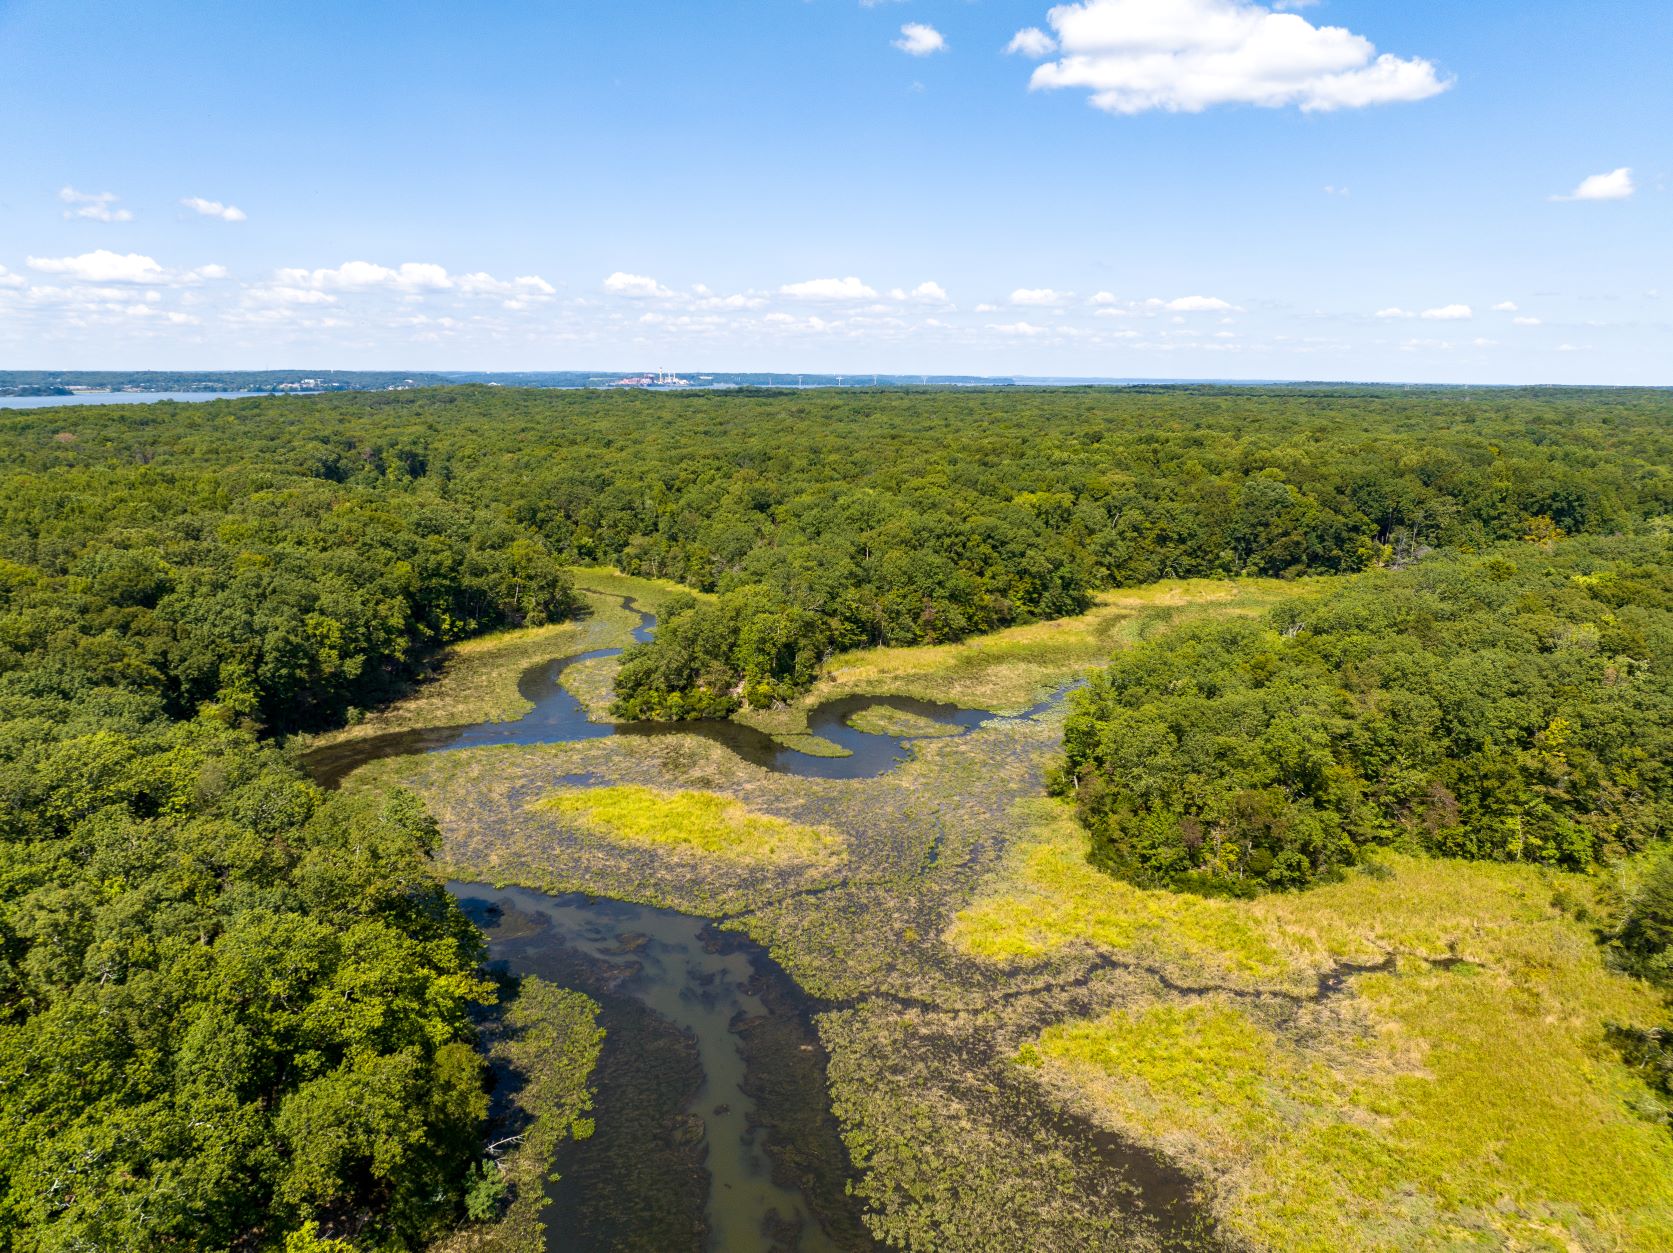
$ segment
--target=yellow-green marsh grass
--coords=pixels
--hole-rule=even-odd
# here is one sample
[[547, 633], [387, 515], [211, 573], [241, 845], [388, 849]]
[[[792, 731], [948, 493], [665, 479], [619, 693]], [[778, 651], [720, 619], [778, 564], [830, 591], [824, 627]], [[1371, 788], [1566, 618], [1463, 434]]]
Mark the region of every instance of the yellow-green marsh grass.
[[688, 594], [699, 600], [713, 600], [712, 595], [670, 580], [625, 574], [613, 567], [601, 566], [577, 566], [568, 568], [576, 589], [630, 598], [646, 608], [652, 608], [660, 602], [678, 594]]
[[592, 835], [621, 843], [750, 862], [831, 863], [841, 858], [842, 840], [831, 832], [754, 812], [733, 798], [707, 791], [671, 791], [635, 785], [562, 790], [534, 803], [530, 808], [564, 817]]
[[960, 734], [962, 729], [907, 711], [894, 709], [884, 705], [877, 705], [862, 709], [848, 719], [849, 725], [863, 732], [901, 738], [930, 738]]
[[896, 694], [1006, 712], [1021, 711], [1047, 692], [1106, 662], [1116, 650], [1130, 644], [1155, 623], [1197, 614], [1248, 615], [1258, 613], [1282, 597], [1305, 594], [1317, 580], [1288, 581], [1272, 579], [1214, 580], [1174, 580], [1141, 588], [1098, 592], [1094, 606], [1082, 615], [1015, 627], [947, 645], [859, 649], [836, 655], [827, 662], [813, 690], [788, 706], [766, 711], [746, 710], [734, 717], [775, 735], [805, 731], [807, 711], [822, 701], [849, 694]]
[[[1338, 961], [1366, 963], [1401, 953], [1394, 970], [1353, 975], [1343, 994], [1319, 1003], [1220, 994], [1119, 1008], [1099, 1019], [1054, 1025], [1019, 1054], [1075, 1104], [1092, 1107], [1109, 1124], [1205, 1173], [1223, 1223], [1260, 1246], [1290, 1249], [1520, 1248], [1661, 1249], [1673, 1247], [1673, 1136], [1645, 1115], [1654, 1101], [1605, 1042], [1606, 1024], [1654, 1025], [1660, 1002], [1646, 986], [1607, 970], [1590, 930], [1554, 906], [1554, 894], [1586, 899], [1587, 880], [1526, 867], [1389, 856], [1384, 877], [1363, 874], [1311, 891], [1236, 903], [1137, 889], [1092, 869], [1067, 807], [1037, 803], [1037, 828], [1014, 848], [995, 882], [953, 921], [945, 937], [955, 948], [997, 962], [1033, 959], [1078, 943], [1152, 966], [1180, 982], [1213, 982], [1232, 989], [1308, 994]], [[1465, 963], [1443, 968], [1430, 963], [1453, 955]]]

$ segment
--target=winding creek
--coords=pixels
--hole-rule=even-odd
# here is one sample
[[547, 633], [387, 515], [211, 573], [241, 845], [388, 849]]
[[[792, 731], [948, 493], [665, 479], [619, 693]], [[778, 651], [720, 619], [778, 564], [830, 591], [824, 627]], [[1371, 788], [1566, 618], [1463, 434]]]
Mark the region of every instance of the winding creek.
[[[831, 1253], [876, 1247], [848, 1190], [850, 1163], [829, 1107], [824, 1051], [812, 1022], [814, 1006], [761, 946], [688, 914], [613, 900], [455, 882], [448, 887], [489, 938], [491, 961], [586, 992], [599, 1003], [606, 1040], [596, 1076], [597, 1135], [565, 1149], [548, 1214], [548, 1249]], [[519, 691], [534, 707], [519, 721], [392, 733], [314, 750], [302, 759], [319, 783], [333, 787], [359, 766], [380, 758], [491, 745], [556, 743], [614, 735], [701, 735], [768, 770], [811, 778], [850, 779], [880, 776], [910, 753], [911, 739], [857, 730], [849, 721], [861, 710], [883, 706], [934, 721], [953, 734], [966, 734], [996, 714], [908, 698], [856, 696], [831, 699], [810, 712], [809, 729], [849, 754], [822, 758], [786, 747], [755, 728], [723, 720], [653, 723], [595, 723], [560, 680], [568, 666], [621, 653], [612, 647], [534, 665], [520, 677]], [[632, 638], [648, 640], [655, 618], [623, 598], [641, 616]]]
[[[620, 735], [631, 736], [696, 735], [720, 744], [750, 763], [777, 772], [806, 778], [851, 779], [874, 777], [896, 766], [910, 751], [911, 739], [859, 730], [849, 720], [866, 709], [887, 708], [935, 722], [953, 734], [965, 734], [998, 715], [992, 712], [906, 697], [861, 695], [832, 698], [815, 707], [808, 715], [808, 731], [844, 749], [845, 756], [815, 756], [782, 744], [760, 729], [720, 718], [671, 722], [598, 722], [591, 720], [579, 700], [560, 684], [563, 674], [571, 665], [620, 655], [622, 649], [606, 647], [533, 665], [519, 679], [519, 693], [533, 706], [521, 720], [395, 732], [315, 749], [304, 755], [304, 765], [321, 785], [334, 786], [359, 766], [386, 757], [496, 745], [540, 745]], [[637, 642], [647, 641], [655, 629], [655, 617], [623, 597], [622, 605], [639, 613], [640, 621], [631, 634]], [[1019, 716], [1038, 714], [1052, 702], [1043, 702]]]

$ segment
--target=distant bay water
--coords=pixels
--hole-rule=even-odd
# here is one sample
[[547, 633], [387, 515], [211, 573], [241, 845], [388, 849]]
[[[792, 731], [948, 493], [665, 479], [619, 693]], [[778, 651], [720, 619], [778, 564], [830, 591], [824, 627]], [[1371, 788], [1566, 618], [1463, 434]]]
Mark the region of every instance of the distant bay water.
[[261, 397], [273, 394], [264, 392], [214, 391], [192, 391], [188, 392], [86, 392], [65, 396], [58, 395], [40, 396], [0, 396], [0, 408], [28, 409], [64, 406], [153, 403], [162, 401], [198, 402], [215, 400]]

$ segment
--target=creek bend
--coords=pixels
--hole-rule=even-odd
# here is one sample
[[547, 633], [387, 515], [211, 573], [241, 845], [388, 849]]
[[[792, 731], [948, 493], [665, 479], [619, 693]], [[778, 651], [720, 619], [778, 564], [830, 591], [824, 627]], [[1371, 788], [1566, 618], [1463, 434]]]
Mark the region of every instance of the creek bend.
[[[533, 707], [519, 720], [395, 732], [313, 749], [303, 754], [302, 763], [321, 786], [333, 787], [359, 766], [384, 758], [496, 745], [541, 745], [613, 736], [696, 735], [720, 744], [752, 764], [779, 773], [818, 779], [854, 779], [876, 777], [897, 765], [908, 755], [913, 739], [863, 731], [849, 724], [855, 715], [867, 709], [887, 708], [938, 723], [952, 735], [966, 734], [997, 715], [993, 712], [907, 697], [860, 695], [837, 697], [821, 703], [808, 713], [808, 731], [845, 749], [846, 756], [817, 756], [783, 745], [759, 729], [725, 719], [699, 719], [676, 722], [599, 722], [591, 720], [581, 702], [561, 684], [563, 672], [573, 664], [620, 655], [620, 648], [604, 648], [559, 658], [529, 667], [519, 679], [519, 692]], [[656, 618], [624, 597], [622, 606], [638, 612], [641, 620], [631, 633], [636, 642], [649, 640]], [[1049, 700], [1019, 715], [1027, 718], [1047, 708]]]
[[[606, 1044], [595, 1074], [597, 1134], [561, 1152], [547, 1216], [547, 1249], [834, 1253], [878, 1247], [860, 1220], [860, 1203], [848, 1193], [851, 1165], [829, 1105], [824, 1051], [812, 1022], [815, 1006], [761, 946], [691, 915], [623, 901], [454, 882], [448, 887], [490, 940], [490, 959], [516, 975], [535, 975], [585, 992], [600, 1004]], [[533, 707], [519, 720], [397, 732], [309, 751], [301, 760], [318, 782], [331, 788], [363, 764], [384, 758], [485, 746], [551, 744], [618, 735], [695, 734], [720, 743], [747, 761], [775, 772], [822, 779], [873, 778], [901, 763], [912, 740], [859, 730], [849, 720], [862, 710], [882, 706], [936, 722], [953, 734], [966, 734], [996, 714], [904, 697], [849, 696], [826, 701], [809, 714], [809, 730], [846, 750], [846, 757], [820, 757], [783, 746], [758, 729], [726, 721], [595, 723], [560, 680], [568, 666], [621, 653], [606, 647], [543, 662], [521, 674], [518, 691]], [[632, 638], [644, 643], [655, 629], [654, 616], [623, 597], [622, 606], [640, 613]]]
[[[863, 1202], [852, 1192], [853, 1168], [831, 1108], [826, 1055], [813, 1015], [832, 1006], [811, 999], [761, 945], [693, 914], [605, 897], [456, 882], [448, 887], [488, 938], [490, 960], [515, 975], [533, 975], [584, 992], [598, 1002], [606, 1037], [593, 1080], [597, 1128], [592, 1138], [562, 1146], [545, 1216], [547, 1250], [642, 1250], [649, 1253], [839, 1253], [880, 1247], [862, 1222]], [[568, 666], [621, 653], [604, 647], [536, 664], [519, 676], [519, 691], [532, 707], [519, 721], [394, 732], [305, 752], [301, 762], [323, 786], [334, 787], [355, 768], [378, 759], [493, 745], [541, 745], [618, 736], [698, 735], [775, 774], [814, 779], [876, 779], [906, 759], [916, 738], [861, 731], [849, 721], [866, 708], [886, 707], [940, 724], [939, 738], [962, 737], [1000, 714], [904, 697], [859, 695], [830, 699], [809, 712], [808, 730], [848, 751], [845, 757], [819, 757], [781, 745], [761, 730], [725, 720], [615, 723], [593, 721], [560, 680]], [[1169, 1164], [1071, 1115], [1037, 1105], [1021, 1118], [1076, 1146], [1082, 1167], [1132, 1181], [1166, 1247], [1214, 1248], [1185, 1176]], [[655, 627], [654, 617], [623, 596], [620, 605], [640, 615], [632, 637], [645, 642]], [[584, 787], [603, 782], [596, 774], [558, 775], [552, 783]], [[1061, 691], [1016, 717], [1032, 718], [1061, 699]]]
[[599, 1003], [606, 1041], [596, 1073], [595, 1136], [562, 1149], [546, 1215], [548, 1249], [585, 1252], [622, 1250], [829, 1253], [875, 1248], [847, 1191], [849, 1160], [827, 1101], [825, 1060], [806, 997], [760, 946], [688, 914], [607, 899], [454, 882], [448, 887], [489, 938], [491, 960], [517, 975], [533, 975], [583, 991]]

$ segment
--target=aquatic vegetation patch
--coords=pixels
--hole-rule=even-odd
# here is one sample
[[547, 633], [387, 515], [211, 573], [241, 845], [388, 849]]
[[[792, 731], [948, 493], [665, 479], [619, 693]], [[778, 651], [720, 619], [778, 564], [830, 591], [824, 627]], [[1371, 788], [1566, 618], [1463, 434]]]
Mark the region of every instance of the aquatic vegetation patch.
[[848, 724], [855, 729], [871, 734], [883, 735], [901, 739], [930, 738], [959, 735], [963, 732], [960, 727], [941, 722], [912, 712], [880, 704], [864, 708], [849, 717]]
[[504, 1194], [503, 1212], [494, 1220], [467, 1225], [433, 1247], [432, 1253], [539, 1253], [545, 1246], [543, 1213], [547, 1207], [547, 1188], [556, 1154], [565, 1141], [588, 1139], [593, 1133], [591, 1078], [603, 1045], [604, 1031], [597, 1025], [598, 1005], [584, 994], [531, 976], [520, 979], [500, 1013], [483, 1028], [484, 1044], [497, 1081], [490, 1135], [498, 1146], [493, 1164], [486, 1163], [473, 1193], [481, 1216], [490, 1214], [497, 1197]]
[[565, 817], [593, 834], [623, 843], [655, 846], [744, 861], [817, 863], [833, 860], [841, 855], [842, 841], [835, 833], [752, 811], [733, 798], [706, 791], [672, 791], [636, 785], [563, 790], [534, 803], [532, 809]]
[[[1405, 1248], [1483, 1242], [1492, 1247], [1660, 1249], [1673, 1243], [1673, 1146], [1654, 1098], [1605, 1042], [1608, 1024], [1654, 1024], [1660, 1007], [1650, 988], [1607, 970], [1589, 929], [1553, 902], [1590, 899], [1589, 880], [1528, 867], [1387, 856], [1376, 869], [1321, 888], [1239, 902], [1139, 890], [1086, 866], [1067, 813], [1044, 810], [1034, 833], [1013, 849], [998, 880], [947, 928], [948, 943], [990, 962], [1012, 962], [1079, 944], [1152, 968], [1179, 986], [1205, 980], [1227, 989], [1184, 1000], [1159, 995], [1083, 1021], [1051, 1024], [1016, 1054], [1069, 1102], [1095, 1109], [1107, 1123], [1199, 1170], [1212, 1182], [1221, 1222], [1257, 1244], [1289, 1248]], [[1338, 963], [1369, 964], [1392, 953], [1393, 965], [1373, 971], [1344, 969]]]

